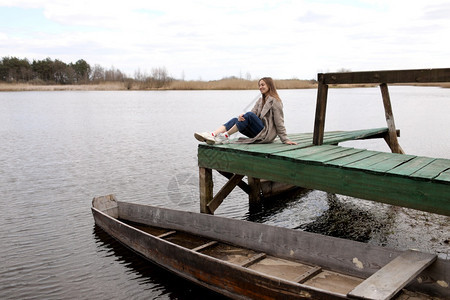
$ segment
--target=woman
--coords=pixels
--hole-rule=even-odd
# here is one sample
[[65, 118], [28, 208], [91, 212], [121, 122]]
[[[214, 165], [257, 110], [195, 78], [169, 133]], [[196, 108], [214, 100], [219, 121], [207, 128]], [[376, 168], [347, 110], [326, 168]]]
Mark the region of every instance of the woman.
[[277, 92], [272, 78], [265, 77], [259, 80], [258, 84], [262, 97], [256, 103], [251, 111], [232, 119], [218, 128], [213, 132], [195, 133], [194, 135], [197, 140], [211, 144], [220, 144], [229, 142], [229, 137], [238, 131], [249, 138], [243, 139], [239, 139], [237, 143], [271, 143], [278, 135], [283, 143], [292, 145], [296, 145], [296, 143], [288, 139], [284, 123], [283, 104]]

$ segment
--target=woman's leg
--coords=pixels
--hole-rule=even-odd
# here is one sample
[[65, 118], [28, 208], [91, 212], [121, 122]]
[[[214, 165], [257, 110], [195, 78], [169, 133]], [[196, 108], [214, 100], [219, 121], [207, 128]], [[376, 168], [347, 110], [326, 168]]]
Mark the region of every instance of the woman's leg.
[[221, 126], [214, 131], [213, 133], [215, 136], [221, 133], [225, 133], [227, 130], [225, 125], [223, 125]]
[[240, 132], [248, 137], [252, 138], [256, 136], [264, 128], [264, 124], [261, 119], [252, 112], [247, 112], [244, 116], [244, 121], [236, 123], [237, 128]]

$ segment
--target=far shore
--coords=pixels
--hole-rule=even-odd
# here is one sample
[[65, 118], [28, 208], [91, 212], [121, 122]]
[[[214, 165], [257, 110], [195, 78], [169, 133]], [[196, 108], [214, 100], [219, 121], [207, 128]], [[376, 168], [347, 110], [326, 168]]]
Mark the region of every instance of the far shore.
[[[42, 84], [20, 83], [0, 83], [0, 92], [15, 91], [119, 91], [134, 90], [138, 91], [153, 90], [158, 90], [162, 91], [167, 90], [253, 90], [257, 89], [257, 80], [231, 79], [224, 79], [216, 81], [172, 81], [167, 83], [161, 87], [154, 87], [150, 86], [145, 82], [130, 81], [116, 82], [104, 82], [84, 84]], [[278, 89], [317, 89], [317, 82], [314, 80], [305, 80], [291, 79], [289, 80], [274, 80]], [[332, 88], [367, 87], [373, 87], [378, 85], [364, 84], [350, 85], [329, 86]], [[450, 83], [438, 83], [436, 84], [410, 84], [416, 86], [434, 86], [446, 88], [450, 88]]]

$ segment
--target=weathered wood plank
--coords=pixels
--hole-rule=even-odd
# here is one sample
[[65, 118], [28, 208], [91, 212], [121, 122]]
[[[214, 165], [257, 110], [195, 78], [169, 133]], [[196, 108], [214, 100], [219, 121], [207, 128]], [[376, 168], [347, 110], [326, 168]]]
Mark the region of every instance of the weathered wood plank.
[[401, 175], [405, 175], [407, 176], [412, 174], [421, 169], [430, 163], [435, 160], [435, 158], [423, 157], [416, 157], [400, 165], [393, 169], [388, 171], [388, 173], [393, 174]]
[[311, 268], [311, 269], [304, 273], [300, 275], [293, 280], [294, 282], [303, 283], [316, 275], [322, 271], [322, 268], [318, 266], [315, 266]]
[[364, 299], [384, 300], [393, 298], [397, 293], [426, 268], [436, 260], [437, 256], [433, 254], [424, 253], [416, 251], [409, 250], [397, 257], [359, 285], [348, 294], [349, 296]]
[[433, 180], [443, 182], [450, 184], [450, 169], [447, 170], [443, 172], [437, 177]]
[[[251, 192], [251, 190], [247, 183], [241, 180], [238, 184], [238, 185], [245, 193], [250, 194]], [[231, 179], [233, 175], [234, 174], [226, 172], [220, 171], [219, 172], [219, 173], [228, 179]]]
[[313, 145], [322, 145], [324, 137], [325, 121], [327, 101], [328, 89], [328, 85], [323, 82], [324, 81], [319, 81], [318, 86], [317, 99], [316, 106], [315, 119], [313, 137]]
[[385, 112], [385, 117], [387, 122], [388, 128], [388, 133], [387, 142], [390, 148], [393, 153], [399, 153], [404, 154], [403, 150], [399, 144], [397, 137], [396, 129], [395, 124], [390, 98], [388, 90], [388, 87], [386, 83], [382, 83], [380, 86]]
[[214, 212], [220, 205], [223, 201], [231, 192], [238, 184], [242, 179], [245, 175], [234, 174], [230, 179], [219, 191], [207, 205], [209, 212], [213, 214]]
[[436, 159], [429, 164], [410, 175], [412, 177], [421, 178], [432, 179], [439, 176], [440, 174], [448, 169], [450, 165], [450, 160], [446, 159]]
[[259, 253], [255, 255], [250, 257], [246, 260], [240, 263], [241, 266], [246, 268], [255, 263], [263, 259], [267, 256], [265, 253]]
[[331, 162], [336, 160], [341, 159], [365, 152], [367, 150], [361, 149], [349, 148], [345, 148], [344, 147], [345, 151], [339, 152], [332, 155], [330, 155], [323, 160], [322, 162], [327, 164]]
[[199, 167], [199, 183], [200, 205], [200, 212], [205, 213], [211, 213], [207, 205], [213, 198], [213, 188], [212, 169]]
[[379, 162], [367, 167], [367, 170], [374, 171], [376, 171], [382, 173], [386, 172], [398, 166], [415, 158], [415, 156], [411, 155], [397, 154], [393, 154], [387, 159]]
[[378, 154], [379, 153], [375, 151], [365, 150], [364, 151], [358, 152], [352, 155], [336, 159], [329, 162], [330, 165], [337, 166], [344, 166], [370, 157]]
[[159, 238], [166, 238], [171, 236], [177, 233], [175, 232], [177, 231], [169, 231], [167, 232], [166, 232], [157, 236]]
[[305, 161], [316, 162], [324, 163], [328, 161], [342, 157], [348, 156], [359, 152], [364, 151], [365, 150], [340, 147], [335, 146], [334, 149], [305, 156], [301, 157], [301, 159]]
[[370, 166], [374, 165], [387, 160], [391, 158], [390, 153], [384, 153], [380, 152], [375, 155], [369, 157], [365, 159], [354, 162], [350, 164], [345, 165], [346, 168], [355, 168], [367, 170], [370, 170]]
[[313, 154], [317, 153], [324, 152], [335, 149], [336, 146], [328, 145], [322, 145], [320, 146], [311, 147], [305, 148], [297, 149], [286, 152], [276, 154], [277, 157], [298, 158], [307, 156]]
[[248, 178], [248, 185], [250, 189], [249, 196], [249, 203], [251, 204], [255, 204], [260, 202], [261, 181], [259, 178], [249, 177]]
[[210, 242], [209, 242], [205, 244], [199, 246], [192, 249], [192, 251], [194, 251], [198, 252], [203, 250], [214, 246], [218, 244], [218, 242], [216, 241], [212, 241]]
[[441, 69], [426, 69], [404, 70], [373, 71], [367, 72], [351, 72], [318, 74], [318, 82], [324, 84], [368, 84], [372, 83], [375, 84], [388, 83], [386, 84], [395, 83], [421, 83], [444, 82], [450, 82], [450, 68], [443, 68]]

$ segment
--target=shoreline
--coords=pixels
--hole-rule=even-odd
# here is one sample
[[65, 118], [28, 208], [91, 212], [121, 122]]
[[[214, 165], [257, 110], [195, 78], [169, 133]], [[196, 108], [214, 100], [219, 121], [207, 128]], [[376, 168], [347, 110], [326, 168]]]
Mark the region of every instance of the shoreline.
[[[145, 82], [107, 82], [87, 84], [71, 84], [65, 85], [51, 84], [47, 85], [41, 84], [19, 83], [0, 83], [0, 92], [39, 91], [130, 91], [148, 91], [205, 90], [255, 90], [257, 85], [256, 81], [238, 80], [231, 81], [226, 80], [208, 82], [198, 81], [175, 81], [163, 87], [158, 88], [150, 87]], [[317, 89], [317, 83], [312, 80], [276, 80], [277, 89]], [[330, 85], [330, 88], [353, 88], [376, 87], [376, 84], [357, 84], [353, 85], [340, 85], [338, 86]], [[450, 83], [437, 83], [435, 84], [401, 84], [404, 86], [422, 86], [433, 87], [450, 88]]]

